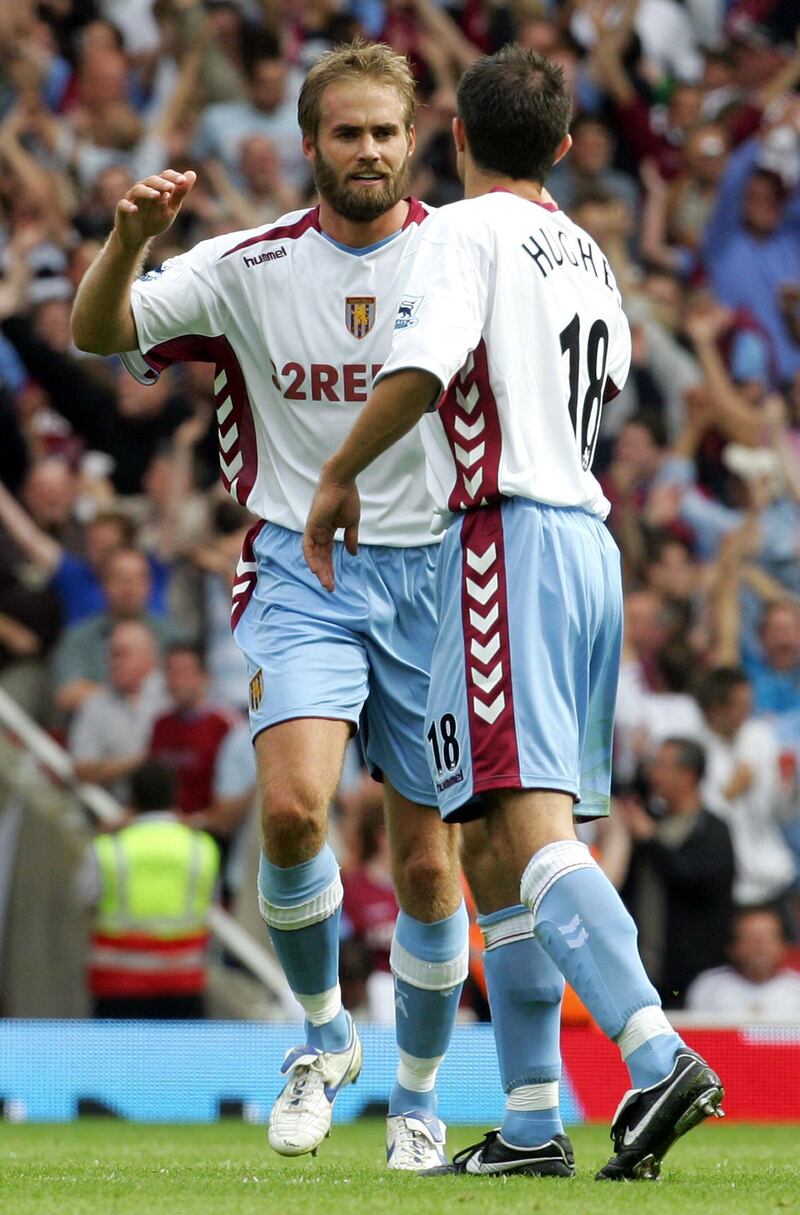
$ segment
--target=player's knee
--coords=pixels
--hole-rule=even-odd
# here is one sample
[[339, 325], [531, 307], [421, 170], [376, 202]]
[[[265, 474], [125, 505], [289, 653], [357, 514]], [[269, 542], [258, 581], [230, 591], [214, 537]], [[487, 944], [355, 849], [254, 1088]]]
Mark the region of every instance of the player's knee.
[[408, 898], [416, 900], [427, 892], [432, 896], [450, 887], [458, 878], [457, 856], [452, 856], [447, 849], [430, 850], [422, 847], [412, 850], [395, 865], [395, 881], [402, 906]]
[[262, 826], [266, 856], [275, 864], [286, 866], [300, 863], [315, 855], [322, 847], [325, 841], [325, 816], [310, 798], [304, 798], [301, 792], [291, 790], [274, 791], [264, 798], [262, 806]]

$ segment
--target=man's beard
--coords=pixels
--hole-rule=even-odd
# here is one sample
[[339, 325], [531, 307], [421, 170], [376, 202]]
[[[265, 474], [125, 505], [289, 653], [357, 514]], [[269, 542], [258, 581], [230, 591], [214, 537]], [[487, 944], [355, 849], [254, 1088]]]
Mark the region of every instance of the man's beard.
[[320, 196], [343, 218], [357, 222], [374, 220], [392, 209], [407, 193], [410, 173], [408, 155], [398, 168], [385, 177], [381, 186], [376, 188], [365, 188], [353, 187], [349, 182], [341, 183], [335, 169], [318, 150], [314, 164], [315, 185]]

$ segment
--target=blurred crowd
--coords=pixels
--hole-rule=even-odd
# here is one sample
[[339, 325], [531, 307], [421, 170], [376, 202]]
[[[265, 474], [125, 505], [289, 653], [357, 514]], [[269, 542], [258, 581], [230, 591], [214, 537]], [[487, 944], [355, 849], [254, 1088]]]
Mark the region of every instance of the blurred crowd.
[[[211, 831], [223, 849], [230, 895], [247, 867], [234, 845], [253, 810], [255, 775], [244, 719], [249, 681], [227, 623], [234, 566], [252, 519], [216, 486], [217, 452], [210, 367], [187, 363], [143, 388], [115, 360], [84, 355], [72, 345], [68, 319], [74, 290], [113, 223], [115, 204], [136, 179], [168, 166], [200, 175], [175, 226], [152, 245], [150, 267], [210, 236], [264, 224], [315, 199], [295, 117], [303, 74], [325, 49], [357, 35], [384, 40], [410, 58], [420, 88], [413, 193], [437, 206], [460, 198], [449, 132], [459, 74], [477, 57], [515, 39], [561, 64], [574, 94], [573, 148], [546, 183], [561, 207], [596, 238], [615, 271], [635, 338], [630, 383], [604, 414], [594, 468], [613, 507], [609, 523], [623, 553], [627, 613], [616, 739], [614, 817], [588, 836], [636, 916], [648, 970], [668, 1005], [718, 1008], [719, 990], [780, 980], [783, 945], [798, 940], [800, 661], [800, 20], [796, 0], [185, 0], [16, 0], [0, 12], [0, 686], [69, 747], [81, 779], [100, 783], [126, 804], [131, 777], [148, 755], [165, 760], [178, 773], [177, 807], [183, 820]], [[378, 1016], [390, 1006], [388, 941], [395, 912], [376, 790], [354, 762], [339, 799], [340, 850], [347, 877], [345, 962], [354, 988]], [[800, 1018], [799, 980], [785, 1004]]]

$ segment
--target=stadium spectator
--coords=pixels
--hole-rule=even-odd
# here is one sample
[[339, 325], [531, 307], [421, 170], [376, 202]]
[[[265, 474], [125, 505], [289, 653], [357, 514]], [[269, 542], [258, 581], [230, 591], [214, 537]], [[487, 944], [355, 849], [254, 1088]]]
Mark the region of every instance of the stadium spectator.
[[255, 868], [256, 872], [261, 850], [260, 824], [257, 809], [257, 776], [254, 750], [246, 724], [241, 720], [227, 733], [220, 746], [215, 762], [210, 804], [205, 811], [192, 816], [190, 825], [209, 831], [218, 844], [221, 856], [220, 897], [226, 906], [233, 906], [237, 896], [241, 895], [253, 903], [252, 894], [256, 879], [248, 881], [251, 850], [256, 852]]
[[152, 615], [147, 608], [152, 586], [150, 567], [145, 555], [133, 548], [121, 548], [110, 555], [103, 570], [103, 587], [107, 605], [105, 611], [88, 617], [64, 631], [53, 657], [53, 680], [57, 707], [67, 713], [75, 711], [103, 682], [106, 672], [106, 643], [115, 624], [124, 621], [140, 621], [150, 629], [162, 646], [180, 639], [181, 630], [169, 618]]
[[146, 624], [138, 620], [123, 620], [113, 625], [108, 634], [108, 684], [86, 698], [76, 713], [69, 730], [68, 747], [74, 761], [76, 775], [80, 780], [103, 785], [124, 805], [129, 797], [129, 779], [146, 757], [154, 722], [166, 705], [163, 676], [160, 668], [157, 640]]
[[667, 599], [684, 621], [683, 634], [699, 623], [704, 609], [708, 570], [697, 561], [691, 544], [685, 536], [650, 528], [648, 538], [649, 542], [644, 571], [646, 585], [655, 589]]
[[742, 669], [721, 667], [708, 672], [698, 684], [697, 695], [705, 720], [699, 740], [706, 750], [707, 766], [701, 792], [704, 804], [730, 827], [736, 865], [733, 898], [737, 908], [784, 901], [796, 877], [794, 860], [780, 828], [793, 810], [793, 789], [788, 791], [781, 779], [778, 741], [769, 723], [752, 718], [752, 691], [746, 675]]
[[247, 101], [220, 102], [210, 106], [203, 113], [192, 154], [202, 159], [218, 158], [232, 174], [237, 175], [242, 142], [246, 137], [259, 134], [269, 140], [277, 155], [281, 173], [294, 189], [301, 190], [308, 185], [308, 169], [298, 136], [296, 107], [301, 79], [288, 68], [282, 57], [279, 43], [263, 31], [249, 30], [244, 33], [243, 59], [248, 85]]
[[[646, 159], [651, 160], [665, 179], [670, 181], [677, 177], [683, 165], [683, 148], [688, 131], [699, 121], [701, 112], [702, 90], [689, 79], [697, 74], [695, 65], [674, 85], [666, 109], [651, 109], [642, 93], [638, 91], [627, 69], [625, 55], [631, 34], [630, 18], [635, 13], [635, 6], [628, 4], [626, 20], [615, 29], [603, 28], [599, 30], [591, 55], [594, 77], [612, 100], [618, 133], [637, 167]], [[672, 12], [680, 12], [678, 5], [672, 5]]]
[[253, 134], [243, 138], [240, 143], [237, 173], [239, 184], [235, 184], [222, 162], [212, 159], [206, 161], [206, 173], [219, 200], [238, 227], [251, 228], [274, 221], [284, 214], [297, 208], [299, 204], [300, 192], [285, 181], [273, 143], [263, 135]]
[[611, 131], [604, 121], [593, 115], [580, 115], [573, 124], [571, 130], [573, 143], [570, 155], [554, 167], [548, 179], [548, 188], [563, 210], [569, 211], [583, 194], [590, 193], [598, 188], [623, 201], [633, 215], [638, 210], [639, 194], [635, 180], [628, 174], [613, 168], [614, 142]]
[[[48, 699], [46, 655], [57, 640], [62, 623], [60, 598], [38, 569], [30, 561], [24, 549], [16, 544], [10, 531], [0, 517], [0, 666], [0, 686], [39, 721], [46, 716]], [[22, 482], [22, 493], [41, 521], [40, 535], [56, 546], [59, 542], [51, 535], [62, 535], [73, 540], [80, 538], [80, 529], [73, 525], [72, 513], [75, 497], [75, 481], [61, 460], [49, 460], [34, 465]], [[0, 484], [0, 499], [14, 502], [4, 484]], [[14, 459], [13, 446], [8, 454]], [[20, 505], [19, 513], [26, 514]]]
[[5, 562], [0, 562], [0, 687], [37, 720], [43, 720], [47, 712], [48, 695], [46, 654], [58, 637], [60, 626], [60, 603], [52, 589], [27, 586]]
[[634, 33], [643, 65], [641, 76], [647, 69], [654, 79], [670, 79], [678, 83], [698, 81], [702, 68], [702, 59], [698, 51], [696, 34], [686, 8], [675, 0], [629, 0], [614, 11], [579, 3], [575, 8], [569, 29], [581, 44], [590, 45], [598, 36], [613, 35], [621, 51]]
[[687, 990], [686, 1006], [688, 1010], [745, 1021], [766, 1019], [793, 1022], [800, 1020], [800, 973], [781, 964], [787, 947], [782, 918], [773, 908], [755, 908], [739, 911], [735, 917], [728, 952], [730, 963], [700, 973]]
[[702, 714], [696, 700], [690, 691], [693, 663], [693, 653], [684, 641], [675, 640], [656, 651], [652, 673], [654, 687], [648, 687], [641, 666], [625, 654], [621, 665], [615, 726], [615, 771], [617, 779], [627, 783], [636, 777], [638, 765], [652, 758], [657, 746], [669, 736], [695, 738], [699, 736], [703, 723]]
[[212, 807], [217, 766], [222, 746], [226, 736], [242, 722], [231, 710], [208, 703], [208, 674], [202, 650], [198, 647], [178, 644], [169, 647], [164, 660], [164, 670], [166, 690], [171, 702], [169, 711], [155, 720], [150, 743], [150, 754], [174, 770], [177, 784], [176, 805], [183, 816], [192, 816], [205, 811], [209, 822], [213, 817]]
[[672, 639], [675, 629], [675, 617], [665, 596], [653, 588], [643, 588], [628, 594], [626, 603], [625, 634], [623, 660], [637, 665], [639, 681], [652, 688], [657, 685], [656, 666], [658, 653]]
[[598, 479], [611, 505], [609, 524], [622, 552], [624, 570], [629, 579], [636, 574], [644, 556], [643, 539], [641, 532], [641, 514], [667, 456], [666, 434], [660, 417], [651, 413], [635, 415], [624, 423], [616, 436], [608, 466]]
[[[687, 411], [686, 394], [698, 386], [702, 378], [697, 360], [685, 345], [682, 331], [685, 317], [686, 291], [678, 277], [652, 264], [642, 269], [632, 259], [628, 248], [619, 236], [612, 246], [605, 237], [606, 250], [610, 255], [622, 292], [626, 311], [633, 326], [637, 341], [640, 367], [649, 377], [649, 385], [645, 385], [644, 401], [637, 408], [640, 415], [645, 417], [659, 446], [676, 443], [686, 423]], [[652, 420], [654, 414], [660, 423], [657, 429]]]
[[688, 131], [681, 172], [669, 186], [662, 178], [655, 163], [645, 160], [639, 170], [645, 192], [643, 217], [642, 254], [653, 265], [686, 278], [697, 266], [697, 256], [707, 223], [716, 204], [720, 178], [725, 166], [729, 148], [729, 135], [721, 124], [701, 123]]
[[31, 467], [22, 488], [21, 500], [36, 525], [71, 551], [81, 551], [84, 540], [84, 532], [75, 514], [78, 489], [77, 479], [68, 464], [62, 458], [52, 457], [35, 462]]
[[205, 1016], [205, 992], [207, 981], [208, 912], [211, 907], [218, 870], [217, 847], [208, 835], [178, 821], [173, 808], [174, 781], [170, 769], [155, 761], [145, 762], [134, 771], [131, 780], [130, 808], [134, 820], [115, 833], [97, 836], [77, 878], [82, 901], [93, 910], [93, 926], [89, 957], [89, 981], [96, 1018], [190, 1019]]
[[704, 808], [700, 789], [706, 766], [703, 750], [692, 738], [670, 737], [660, 744], [649, 766], [649, 807], [660, 815], [656, 817], [630, 796], [619, 800], [617, 807], [633, 842], [629, 870], [621, 892], [638, 926], [640, 951], [648, 973], [667, 1007], [681, 1007], [688, 985], [700, 971], [721, 962], [730, 927], [734, 858], [730, 834], [726, 825]]
[[752, 685], [755, 715], [779, 718], [786, 714], [795, 714], [800, 708], [800, 605], [794, 600], [785, 599], [770, 603], [764, 607], [759, 626], [760, 653], [746, 655], [745, 668]]
[[187, 403], [173, 375], [168, 374], [150, 389], [144, 389], [129, 377], [121, 377], [116, 385], [111, 386], [91, 373], [85, 363], [54, 350], [35, 335], [24, 318], [11, 317], [2, 328], [39, 382], [49, 393], [55, 410], [62, 415], [89, 449], [107, 453], [112, 459], [111, 481], [119, 494], [133, 494], [140, 491], [145, 471], [157, 449], [189, 415]]
[[86, 528], [86, 558], [69, 553], [57, 540], [40, 529], [4, 487], [0, 484], [0, 521], [19, 547], [47, 579], [59, 598], [63, 623], [67, 627], [105, 610], [106, 602], [102, 584], [102, 569], [112, 553], [133, 543], [134, 531], [132, 523], [125, 515], [110, 512], [98, 515]]
[[721, 302], [732, 308], [747, 309], [769, 335], [775, 355], [779, 382], [789, 381], [800, 367], [800, 343], [785, 322], [779, 302], [781, 285], [800, 281], [800, 236], [796, 227], [800, 203], [800, 151], [795, 143], [771, 156], [765, 142], [755, 136], [733, 152], [720, 185], [716, 206], [704, 234], [702, 253], [714, 290]]
[[212, 699], [246, 712], [249, 678], [244, 660], [233, 639], [230, 624], [231, 595], [237, 567], [246, 535], [253, 525], [253, 517], [226, 495], [216, 499], [211, 506], [211, 518], [208, 530], [187, 554], [192, 569], [186, 572], [186, 589], [193, 598], [190, 609], [202, 628]]

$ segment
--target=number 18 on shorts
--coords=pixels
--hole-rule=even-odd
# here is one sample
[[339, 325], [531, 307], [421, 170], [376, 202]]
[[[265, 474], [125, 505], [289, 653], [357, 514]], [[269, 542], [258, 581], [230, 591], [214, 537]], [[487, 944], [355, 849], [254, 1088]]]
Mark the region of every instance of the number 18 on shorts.
[[456, 822], [482, 814], [481, 796], [495, 789], [556, 789], [574, 796], [581, 818], [608, 814], [610, 789], [612, 733], [622, 629], [622, 598], [618, 550], [602, 521], [584, 510], [542, 505], [527, 499], [515, 498], [456, 516], [445, 537], [437, 569], [438, 637], [434, 651], [425, 727], [428, 759], [442, 816]]

